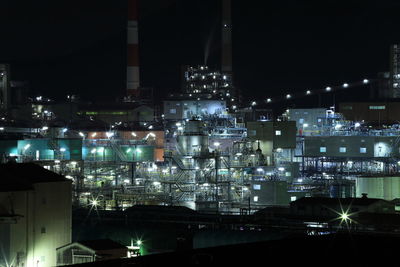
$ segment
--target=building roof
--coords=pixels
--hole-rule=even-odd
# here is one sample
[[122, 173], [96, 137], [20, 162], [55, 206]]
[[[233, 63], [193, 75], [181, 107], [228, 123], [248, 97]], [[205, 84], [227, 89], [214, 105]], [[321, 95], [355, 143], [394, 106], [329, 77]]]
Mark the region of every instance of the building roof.
[[0, 164], [0, 192], [15, 191], [19, 191], [32, 190], [34, 184], [38, 183], [57, 182], [61, 182], [70, 181], [63, 176], [48, 170], [36, 164], [32, 163], [7, 163], [5, 164]]
[[138, 266], [173, 266], [177, 267], [190, 266], [218, 267], [225, 266], [235, 267], [238, 266], [243, 267], [258, 262], [282, 262], [286, 266], [298, 266], [302, 265], [313, 266], [371, 266], [373, 262], [380, 263], [384, 259], [390, 260], [391, 259], [396, 260], [399, 237], [394, 235], [366, 234], [346, 233], [315, 236], [292, 236], [277, 240], [271, 240], [253, 243], [246, 243], [197, 249], [190, 249], [165, 253], [154, 254], [137, 257], [116, 259], [86, 263], [67, 266], [96, 267], [106, 267], [111, 266], [115, 267]]
[[127, 247], [121, 244], [110, 239], [100, 239], [96, 240], [87, 240], [75, 242], [96, 251], [102, 250], [121, 249], [127, 249]]
[[377, 202], [381, 202], [383, 201], [389, 203], [391, 203], [382, 199], [370, 198], [365, 197], [359, 198], [338, 198], [318, 197], [303, 197], [291, 203], [296, 204], [304, 204], [313, 205], [317, 204], [328, 205], [339, 205], [337, 204], [346, 205], [351, 205], [368, 206]]

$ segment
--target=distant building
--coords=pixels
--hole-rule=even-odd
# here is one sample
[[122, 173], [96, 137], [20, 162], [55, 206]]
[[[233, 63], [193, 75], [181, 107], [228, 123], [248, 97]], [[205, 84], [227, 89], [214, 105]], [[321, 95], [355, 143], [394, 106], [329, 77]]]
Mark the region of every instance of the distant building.
[[344, 116], [346, 120], [358, 121], [373, 122], [382, 124], [387, 123], [398, 123], [400, 120], [400, 107], [399, 102], [344, 102], [339, 104], [339, 112]]
[[390, 88], [389, 86], [390, 92], [390, 97], [393, 98], [400, 98], [400, 44], [395, 44], [391, 46], [390, 51]]
[[71, 186], [71, 181], [62, 176], [47, 170], [33, 163], [8, 163], [0, 165], [0, 171], [1, 175], [0, 182], [0, 248], [2, 252], [0, 259], [0, 266], [33, 266], [48, 267], [56, 265], [56, 248], [62, 246], [71, 242], [71, 203], [72, 199]]
[[119, 243], [109, 239], [101, 239], [99, 240], [90, 240], [84, 241], [74, 242], [70, 244], [57, 248], [57, 266], [67, 265], [106, 260], [115, 259], [126, 257], [128, 252], [128, 248]]
[[154, 121], [154, 109], [150, 106], [131, 103], [118, 103], [120, 104], [94, 105], [84, 106], [79, 108], [78, 115], [86, 116], [90, 118], [98, 120], [111, 124], [122, 122], [126, 122], [139, 121], [143, 122], [150, 121]]

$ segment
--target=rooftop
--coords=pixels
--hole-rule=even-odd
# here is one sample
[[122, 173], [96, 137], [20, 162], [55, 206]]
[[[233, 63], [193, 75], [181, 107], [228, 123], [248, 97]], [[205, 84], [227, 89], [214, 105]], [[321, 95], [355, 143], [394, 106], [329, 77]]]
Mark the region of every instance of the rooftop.
[[370, 198], [366, 197], [358, 198], [338, 198], [318, 197], [303, 197], [291, 203], [302, 204], [312, 204], [333, 205], [358, 205], [363, 206], [363, 205], [367, 206], [372, 204], [376, 202], [386, 201], [382, 199]]
[[33, 185], [37, 183], [58, 182], [70, 181], [63, 176], [55, 173], [43, 168], [40, 166], [33, 163], [8, 163], [4, 164], [0, 164], [0, 192], [15, 191], [22, 191], [29, 190], [33, 189]]

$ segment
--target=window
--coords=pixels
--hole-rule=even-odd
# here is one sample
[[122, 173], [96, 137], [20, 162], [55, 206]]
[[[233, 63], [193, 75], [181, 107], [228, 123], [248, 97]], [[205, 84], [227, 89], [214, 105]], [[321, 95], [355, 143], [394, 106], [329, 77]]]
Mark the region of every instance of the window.
[[41, 227], [41, 232], [42, 234], [46, 233], [46, 228], [45, 227]]
[[254, 196], [253, 199], [254, 202], [258, 202], [258, 196]]
[[346, 153], [346, 147], [340, 147], [339, 150], [340, 153]]
[[176, 109], [170, 109], [170, 114], [176, 114]]
[[360, 153], [366, 153], [367, 151], [366, 147], [360, 147]]
[[253, 187], [254, 190], [260, 190], [261, 189], [261, 185], [259, 184], [254, 184]]
[[288, 177], [292, 176], [291, 175], [291, 172], [285, 172], [285, 176]]
[[303, 124], [304, 123], [304, 119], [302, 118], [300, 118], [299, 121], [300, 124]]
[[372, 110], [384, 110], [386, 107], [383, 105], [379, 106], [369, 106], [369, 109]]
[[326, 151], [326, 147], [320, 147], [320, 151], [321, 153], [325, 153]]
[[281, 134], [281, 130], [277, 130], [275, 131], [275, 135], [279, 136], [278, 135], [280, 136]]
[[291, 196], [290, 199], [292, 201], [296, 201], [297, 197], [295, 196]]

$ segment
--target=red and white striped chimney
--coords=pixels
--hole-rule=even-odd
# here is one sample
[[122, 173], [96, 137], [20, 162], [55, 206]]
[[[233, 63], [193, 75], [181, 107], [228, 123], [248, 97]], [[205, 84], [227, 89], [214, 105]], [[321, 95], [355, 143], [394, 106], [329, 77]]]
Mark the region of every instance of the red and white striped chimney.
[[133, 98], [140, 98], [140, 93], [139, 86], [140, 88], [139, 69], [139, 50], [138, 43], [139, 45], [138, 32], [138, 0], [128, 0], [128, 12], [127, 35], [127, 95]]

